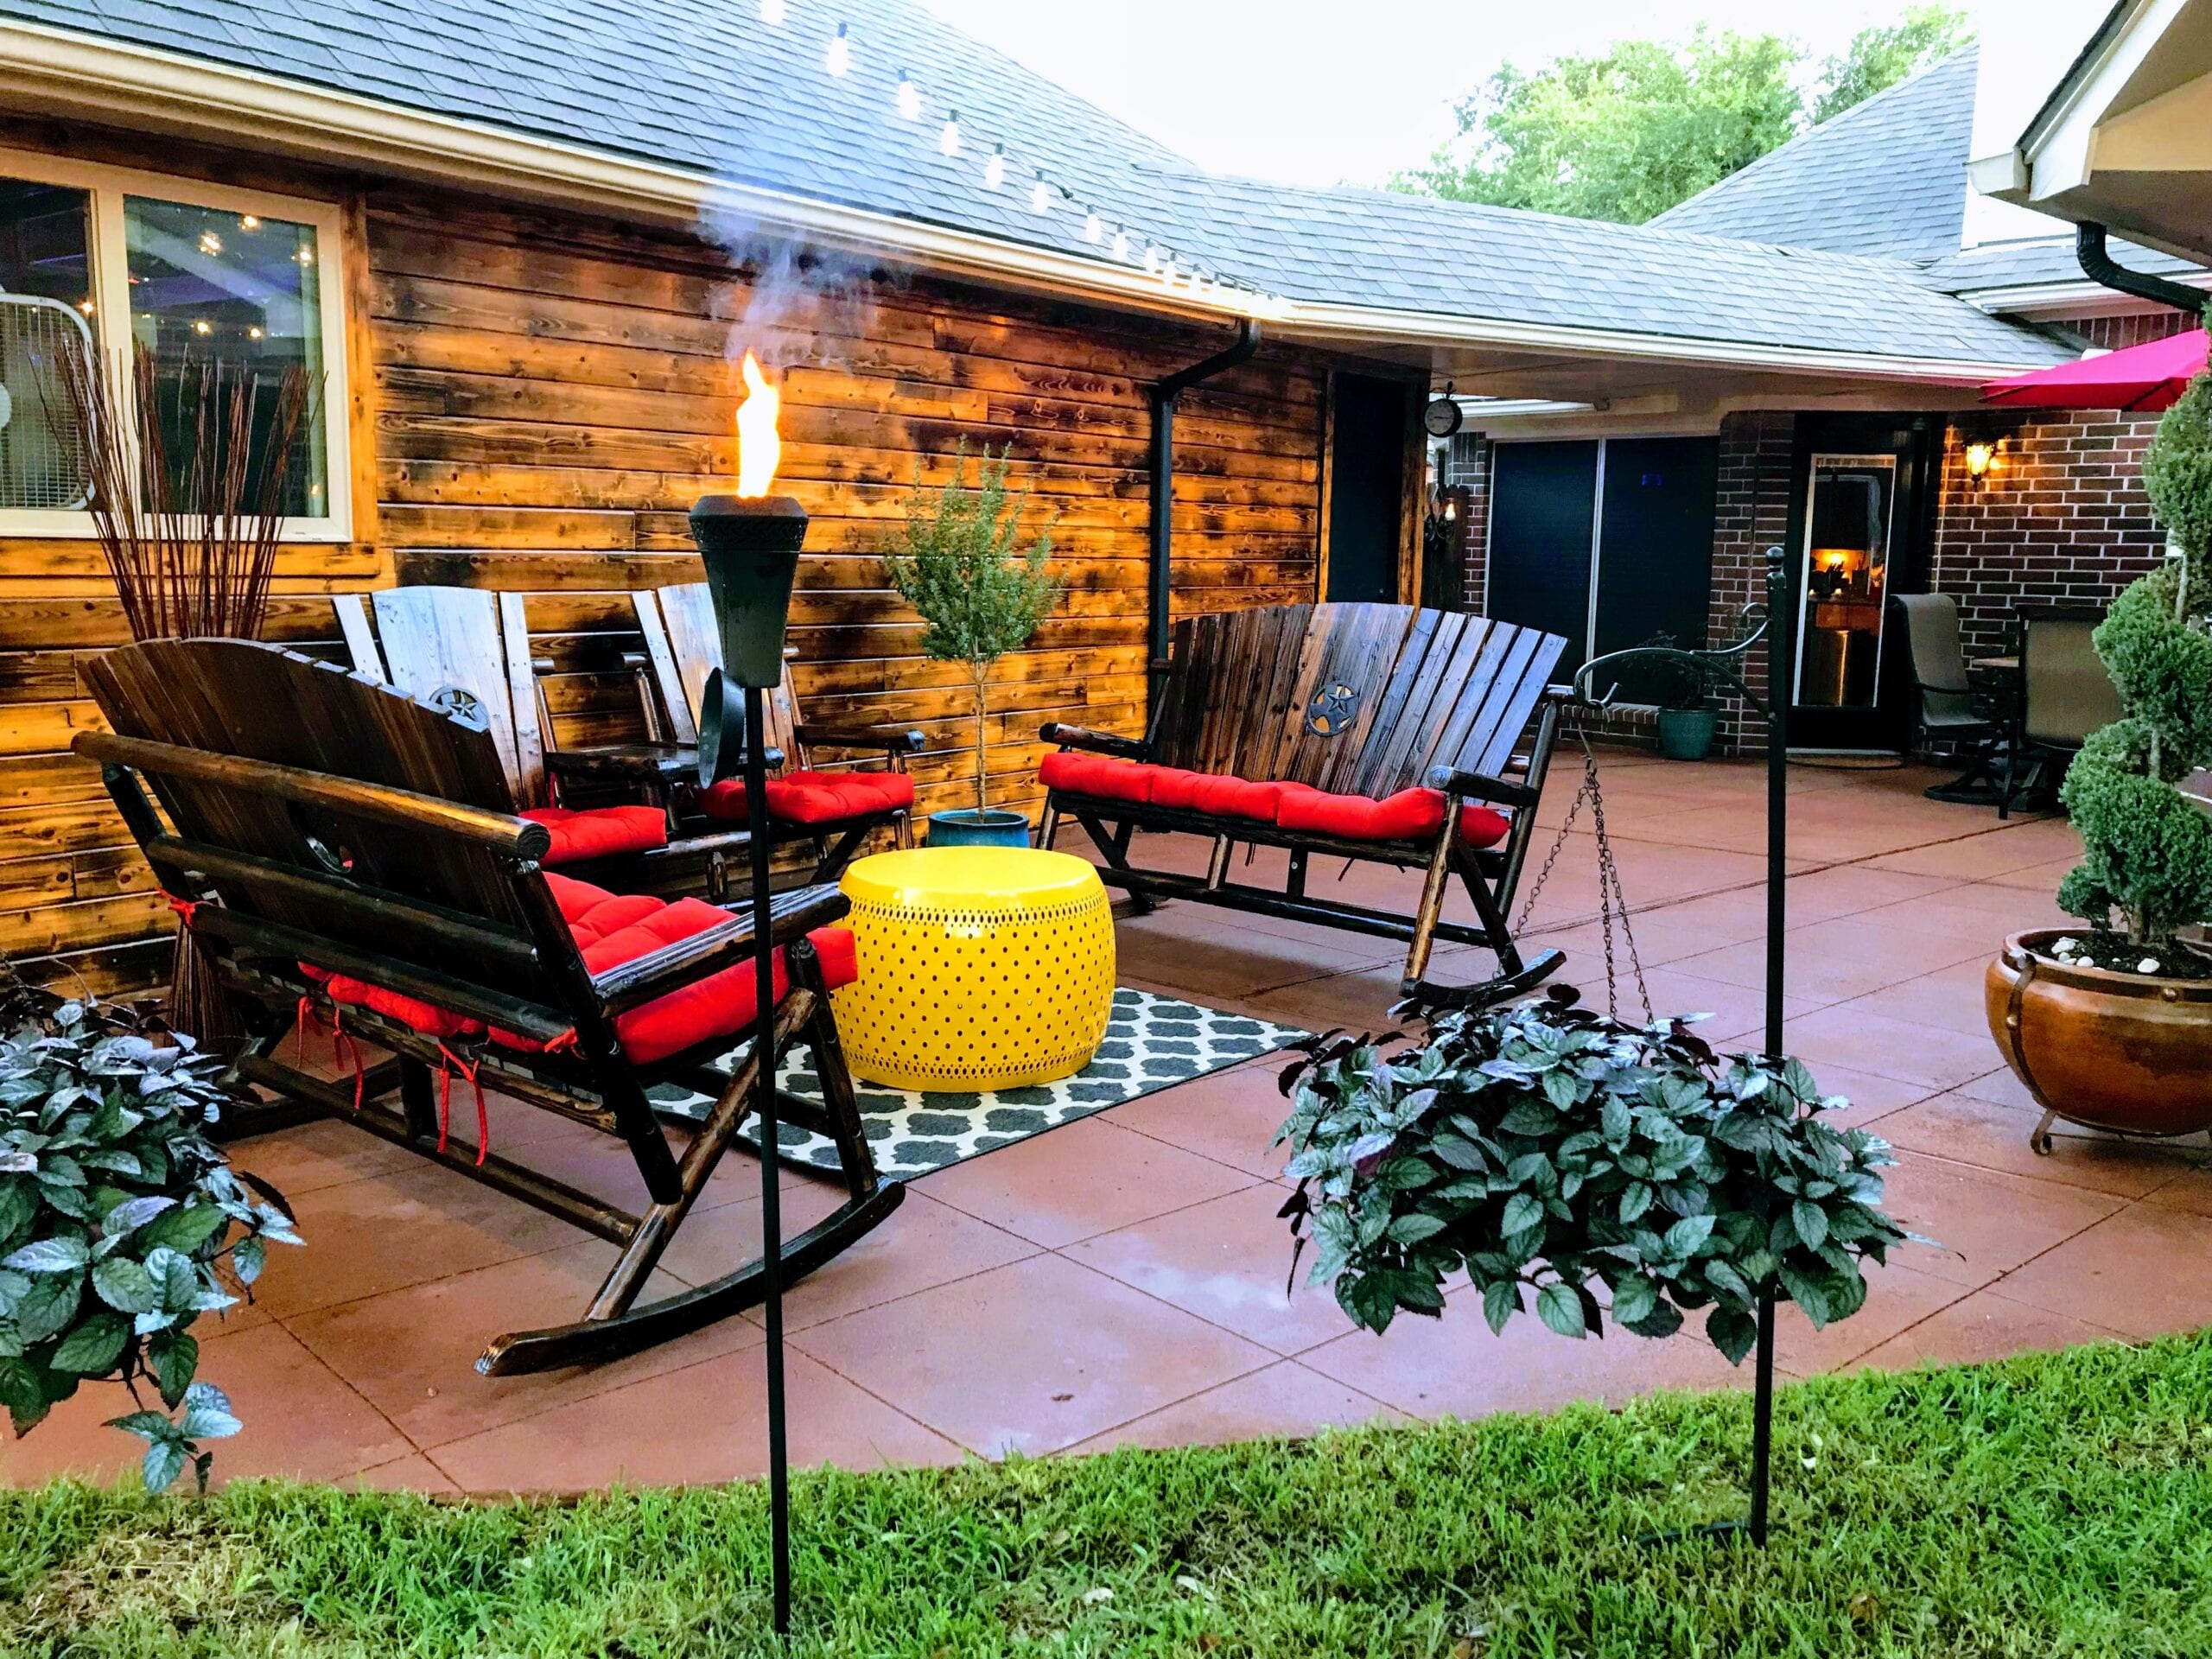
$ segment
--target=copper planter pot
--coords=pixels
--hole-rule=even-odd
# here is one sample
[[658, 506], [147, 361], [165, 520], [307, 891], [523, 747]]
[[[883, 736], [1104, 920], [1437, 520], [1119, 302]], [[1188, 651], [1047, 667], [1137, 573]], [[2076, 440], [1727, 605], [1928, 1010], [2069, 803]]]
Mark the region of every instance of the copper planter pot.
[[2037, 1152], [2050, 1151], [2049, 1128], [2053, 1118], [2129, 1135], [2165, 1137], [2212, 1130], [2212, 982], [2171, 979], [2059, 964], [2050, 958], [2049, 948], [2065, 931], [2048, 928], [2012, 935], [1985, 975], [1985, 1001], [1989, 1029], [2012, 1070], [2046, 1113], [2031, 1139]]

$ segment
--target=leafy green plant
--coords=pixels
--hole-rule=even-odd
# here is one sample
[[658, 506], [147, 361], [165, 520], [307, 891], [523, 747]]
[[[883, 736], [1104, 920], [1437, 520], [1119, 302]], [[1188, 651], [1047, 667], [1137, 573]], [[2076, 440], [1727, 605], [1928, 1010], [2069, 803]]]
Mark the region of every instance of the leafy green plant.
[[1048, 524], [1023, 549], [1022, 520], [1028, 493], [1007, 500], [1007, 448], [994, 457], [986, 446], [974, 486], [966, 480], [967, 456], [964, 442], [957, 449], [952, 480], [941, 489], [925, 486], [919, 464], [906, 511], [903, 550], [886, 556], [891, 584], [928, 624], [920, 645], [926, 657], [965, 664], [971, 677], [976, 740], [976, 810], [987, 808], [988, 671], [1005, 654], [1027, 645], [1058, 600], [1062, 582], [1046, 569], [1053, 545]]
[[2094, 635], [2094, 645], [2121, 698], [2123, 717], [2092, 734], [2069, 769], [2060, 797], [2084, 843], [2084, 860], [2062, 881], [2060, 906], [2104, 930], [2116, 910], [2124, 918], [2128, 956], [2152, 964], [2143, 972], [2173, 967], [2183, 950], [2174, 936], [2184, 925], [2212, 918], [2212, 820], [2177, 787], [2195, 770], [2212, 764], [2212, 373], [2199, 376], [2164, 416], [2142, 469], [2153, 510], [2170, 531], [2173, 557], [2122, 592]]
[[0, 1039], [0, 1389], [18, 1437], [28, 1433], [87, 1378], [119, 1378], [137, 1399], [140, 1382], [149, 1380], [165, 1409], [140, 1408], [111, 1423], [149, 1442], [142, 1468], [148, 1490], [165, 1490], [190, 1465], [204, 1491], [212, 1456], [200, 1443], [235, 1433], [239, 1426], [220, 1389], [195, 1379], [200, 1345], [190, 1329], [201, 1314], [230, 1307], [260, 1274], [269, 1243], [299, 1244], [289, 1205], [263, 1181], [234, 1173], [207, 1134], [226, 1097], [214, 1082], [219, 1065], [183, 1033], [164, 1034], [128, 1008], [70, 1002], [56, 1006], [16, 980], [0, 988], [0, 1022], [12, 1033]]
[[1433, 1014], [1425, 1040], [1401, 1052], [1340, 1034], [1315, 1039], [1282, 1079], [1294, 1107], [1278, 1137], [1294, 1151], [1287, 1172], [1300, 1185], [1285, 1209], [1300, 1252], [1309, 1237], [1318, 1249], [1310, 1281], [1333, 1284], [1338, 1303], [1358, 1325], [1382, 1332], [1400, 1312], [1440, 1316], [1446, 1279], [1465, 1269], [1495, 1332], [1529, 1304], [1550, 1330], [1573, 1338], [1599, 1332], [1604, 1316], [1640, 1337], [1665, 1338], [1702, 1309], [1707, 1336], [1734, 1363], [1751, 1348], [1762, 1288], [1797, 1303], [1816, 1328], [1856, 1313], [1867, 1294], [1860, 1264], [1909, 1236], [1879, 1208], [1888, 1146], [1864, 1130], [1832, 1128], [1817, 1114], [1842, 1103], [1821, 1096], [1802, 1063], [1737, 1056], [1724, 1061], [1679, 1020], [1630, 1027], [1573, 1007], [1576, 993], [1564, 987], [1530, 1004]]

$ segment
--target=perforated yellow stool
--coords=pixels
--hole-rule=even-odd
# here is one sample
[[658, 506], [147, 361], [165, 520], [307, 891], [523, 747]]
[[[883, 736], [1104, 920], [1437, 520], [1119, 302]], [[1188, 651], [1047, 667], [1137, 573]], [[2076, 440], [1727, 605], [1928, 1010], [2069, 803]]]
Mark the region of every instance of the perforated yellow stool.
[[1027, 849], [944, 847], [891, 852], [856, 860], [842, 877], [858, 951], [859, 979], [831, 993], [836, 1026], [853, 1075], [882, 1085], [929, 1092], [977, 1091], [1041, 1084], [1065, 1078], [1087, 1065], [1107, 1030], [1116, 985], [1116, 950], [1109, 901], [1092, 865], [1071, 855]]

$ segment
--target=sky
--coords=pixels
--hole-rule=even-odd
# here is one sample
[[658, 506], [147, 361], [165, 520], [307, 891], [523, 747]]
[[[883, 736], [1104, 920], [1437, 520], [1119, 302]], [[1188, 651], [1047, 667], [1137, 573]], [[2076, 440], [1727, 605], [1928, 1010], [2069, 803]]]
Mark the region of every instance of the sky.
[[[1842, 51], [1859, 28], [1897, 19], [1908, 0], [1836, 0], [1777, 4], [1772, 0], [922, 0], [931, 10], [1211, 169], [1299, 184], [1384, 183], [1395, 170], [1422, 162], [1454, 129], [1450, 107], [1507, 60], [1528, 68], [1561, 54], [1595, 52], [1618, 38], [1686, 38], [1701, 21], [1718, 29], [1791, 34], [1819, 56]], [[1984, 38], [2085, 38], [2106, 0], [1983, 0], [1965, 9], [1991, 11]]]

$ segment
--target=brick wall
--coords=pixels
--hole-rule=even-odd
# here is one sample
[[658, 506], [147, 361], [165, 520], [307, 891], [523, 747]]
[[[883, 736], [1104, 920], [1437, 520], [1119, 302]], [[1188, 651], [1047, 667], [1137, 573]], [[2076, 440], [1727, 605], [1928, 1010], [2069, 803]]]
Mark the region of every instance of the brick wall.
[[2197, 319], [2178, 310], [2163, 308], [2155, 310], [2117, 315], [2075, 319], [2065, 325], [2082, 336], [2093, 347], [2118, 349], [2170, 337], [2197, 325]]
[[1459, 494], [1460, 502], [1460, 560], [1464, 602], [1470, 612], [1481, 613], [1485, 592], [1491, 444], [1481, 434], [1462, 432], [1452, 438], [1446, 458], [1443, 483]]
[[1995, 460], [1984, 479], [1975, 481], [1964, 465], [1965, 437], [1956, 424], [1947, 432], [1930, 587], [1959, 598], [1965, 646], [1969, 655], [1998, 653], [2010, 648], [2013, 611], [2019, 603], [2106, 605], [2128, 583], [2153, 569], [2163, 555], [2164, 537], [2155, 523], [2141, 485], [2139, 467], [2157, 425], [2156, 416], [2120, 416], [2099, 411], [2054, 411], [1969, 424], [1968, 435], [2001, 439]]
[[[1708, 639], [1716, 644], [1732, 639], [1745, 605], [1765, 602], [1765, 550], [1787, 541], [1796, 416], [1784, 410], [1733, 413], [1725, 418], [1720, 429]], [[1764, 741], [1762, 727], [1739, 696], [1723, 700], [1719, 742], [1724, 753], [1740, 753]], [[1763, 695], [1765, 689], [1763, 651], [1754, 651], [1745, 672], [1745, 679]]]

